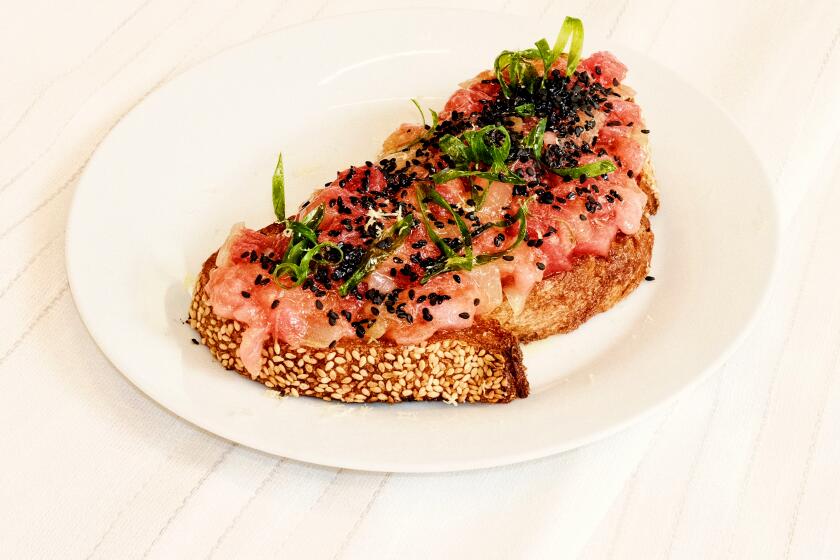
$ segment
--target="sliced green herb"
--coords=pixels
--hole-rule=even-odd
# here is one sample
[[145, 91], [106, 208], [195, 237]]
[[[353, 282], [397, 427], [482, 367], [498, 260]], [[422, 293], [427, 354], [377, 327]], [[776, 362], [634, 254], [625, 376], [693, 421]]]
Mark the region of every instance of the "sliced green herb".
[[286, 221], [287, 228], [296, 234], [301, 238], [303, 238], [309, 241], [313, 244], [318, 244], [317, 235], [315, 231], [307, 225], [301, 222], [293, 221]]
[[[524, 87], [528, 92], [533, 92], [539, 82], [540, 88], [544, 85], [551, 66], [565, 51], [567, 43], [569, 44], [566, 76], [572, 76], [580, 61], [584, 38], [584, 29], [581, 19], [566, 17], [556, 39], [554, 46], [550, 48], [548, 42], [544, 38], [537, 41], [535, 47], [519, 51], [502, 51], [494, 61], [494, 74], [500, 85], [501, 91], [505, 97], [510, 97], [514, 87]], [[540, 74], [534, 64], [538, 60], [542, 62], [543, 67], [542, 78], [538, 80]]]
[[[525, 239], [527, 232], [527, 207], [528, 201], [527, 199], [522, 202], [514, 218], [519, 222], [519, 230], [517, 236], [512, 244], [504, 250], [497, 252], [478, 255], [475, 260], [476, 265], [483, 265], [506, 255], [512, 251]], [[506, 222], [494, 224], [499, 227], [506, 227]]]
[[514, 108], [514, 112], [518, 115], [524, 117], [533, 116], [535, 113], [535, 105], [532, 103], [526, 103], [518, 105]]
[[339, 295], [345, 296], [373, 271], [377, 266], [391, 255], [405, 240], [414, 226], [414, 214], [408, 214], [383, 231], [372, 244], [363, 258], [361, 263], [351, 276], [339, 289]]
[[582, 21], [578, 18], [566, 17], [553, 47], [552, 52], [555, 61], [565, 49], [567, 43], [570, 43], [568, 53], [566, 75], [571, 76], [575, 71], [580, 61], [584, 39], [584, 29]]
[[[511, 145], [510, 135], [503, 126], [489, 125], [477, 130], [469, 130], [464, 132], [461, 139], [448, 135], [443, 136], [439, 142], [441, 150], [454, 161], [455, 168], [446, 168], [432, 175], [432, 179], [437, 185], [460, 177], [479, 177], [492, 181], [500, 181], [513, 184], [525, 184], [525, 180], [514, 173], [508, 168], [506, 161], [510, 153]], [[471, 164], [483, 164], [489, 166], [489, 170], [470, 169]]]
[[542, 118], [522, 141], [522, 146], [527, 149], [531, 150], [534, 154], [536, 159], [540, 159], [544, 143], [544, 136], [547, 124], [547, 118]]
[[494, 61], [494, 73], [500, 84], [502, 92], [506, 97], [511, 97], [512, 87], [523, 86], [529, 91], [533, 92], [537, 83], [538, 73], [532, 62], [540, 56], [534, 48], [521, 51], [502, 51]]
[[430, 108], [428, 110], [432, 118], [432, 123], [430, 127], [428, 124], [424, 112], [416, 99], [412, 98], [411, 101], [420, 113], [424, 128], [429, 128], [423, 134], [403, 148], [404, 150], [416, 144], [425, 138], [429, 138], [433, 136], [439, 124], [439, 116], [437, 112]]
[[422, 122], [425, 128], [426, 125], [427, 126], [425, 114], [419, 103], [416, 99], [412, 98], [410, 100], [414, 105], [417, 109], [421, 116]]
[[[492, 181], [496, 181], [500, 180], [499, 175], [488, 171], [470, 170], [463, 169], [463, 170], [447, 168], [432, 175], [433, 181], [437, 184], [445, 183], [454, 179], [466, 177], [480, 177]], [[522, 178], [516, 177], [517, 180]]]
[[272, 179], [272, 196], [274, 212], [277, 220], [281, 221], [285, 219], [285, 190], [284, 171], [282, 153], [279, 153], [278, 160]]
[[490, 189], [491, 183], [490, 183], [485, 187], [478, 185], [470, 178], [471, 197], [474, 203], [474, 209], [479, 210], [482, 208]]
[[456, 137], [450, 134], [445, 134], [439, 139], [438, 143], [440, 150], [457, 164], [461, 164], [468, 163], [472, 157], [468, 146]]
[[[418, 204], [425, 227], [430, 238], [440, 248], [443, 258], [428, 269], [420, 281], [421, 285], [426, 283], [433, 277], [440, 274], [461, 270], [472, 270], [473, 266], [478, 266], [491, 262], [508, 254], [521, 244], [527, 234], [527, 205], [529, 200], [523, 201], [514, 218], [519, 224], [517, 236], [512, 244], [506, 250], [474, 256], [472, 248], [472, 238], [476, 237], [491, 227], [507, 227], [512, 224], [506, 221], [483, 224], [470, 233], [463, 222], [440, 195], [435, 191], [431, 190], [422, 194], [418, 190]], [[427, 208], [425, 202], [425, 198], [448, 209], [453, 216], [457, 216], [455, 220], [459, 227], [462, 237], [462, 241], [465, 251], [464, 255], [455, 252], [436, 232], [426, 216]]]
[[[420, 284], [426, 284], [433, 276], [445, 272], [457, 270], [471, 270], [474, 264], [474, 257], [472, 245], [472, 234], [461, 217], [451, 206], [433, 187], [426, 188], [419, 184], [417, 191], [417, 200], [422, 222], [430, 239], [438, 246], [444, 258], [438, 263], [429, 269], [421, 279]], [[440, 236], [435, 230], [427, 215], [428, 210], [427, 201], [432, 202], [444, 208], [453, 218], [462, 237], [461, 242], [464, 251], [464, 255], [457, 254]]]
[[324, 250], [330, 248], [338, 251], [339, 258], [343, 260], [343, 254], [336, 244], [329, 242], [318, 243], [317, 229], [325, 214], [325, 205], [321, 205], [310, 212], [300, 220], [285, 217], [285, 186], [282, 152], [278, 157], [278, 161], [272, 179], [272, 196], [275, 215], [278, 222], [286, 228], [291, 234], [288, 245], [283, 256], [270, 272], [278, 281], [287, 274], [293, 283], [289, 287], [298, 286], [304, 282], [309, 273], [311, 263], [314, 258], [318, 262], [326, 262], [326, 258], [319, 257]]
[[543, 64], [543, 77], [542, 84], [544, 85], [552, 65], [556, 60], [558, 55], [555, 55], [554, 50], [549, 45], [546, 39], [542, 38], [535, 43], [539, 57]]
[[615, 165], [611, 160], [603, 159], [587, 164], [575, 167], [565, 168], [550, 168], [552, 172], [560, 176], [574, 179], [582, 176], [593, 177], [607, 174], [613, 172], [617, 169]]
[[[319, 254], [328, 248], [336, 250], [341, 254], [341, 250], [339, 246], [331, 242], [326, 242], [318, 243], [311, 247], [305, 248], [306, 239], [294, 245], [287, 254], [288, 260], [284, 258], [283, 262], [277, 264], [270, 273], [278, 280], [287, 274], [292, 281], [292, 284], [282, 286], [288, 288], [298, 286], [302, 284], [309, 275], [311, 263]], [[322, 258], [320, 262], [325, 262], [326, 258]]]

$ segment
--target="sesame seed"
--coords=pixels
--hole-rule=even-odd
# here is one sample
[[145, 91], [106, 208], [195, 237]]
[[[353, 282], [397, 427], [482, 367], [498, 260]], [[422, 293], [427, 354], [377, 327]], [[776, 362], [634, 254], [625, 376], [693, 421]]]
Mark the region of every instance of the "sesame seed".
[[480, 303], [480, 299], [479, 298], [475, 298], [473, 301], [473, 305], [477, 307]]
[[251, 295], [249, 292], [245, 291], [241, 291], [241, 293], [242, 297], [247, 299], [251, 297]]
[[280, 303], [278, 299], [273, 300], [273, 301], [271, 305], [271, 309], [275, 309], [279, 304]]
[[656, 277], [652, 276], [649, 275], [645, 277], [646, 282], [647, 281], [654, 281]]
[[194, 338], [192, 338], [191, 341], [193, 344], [198, 345], [200, 344], [198, 340]]
[[468, 312], [461, 312], [463, 313], [459, 313], [459, 317], [463, 319], [469, 319], [470, 315]]

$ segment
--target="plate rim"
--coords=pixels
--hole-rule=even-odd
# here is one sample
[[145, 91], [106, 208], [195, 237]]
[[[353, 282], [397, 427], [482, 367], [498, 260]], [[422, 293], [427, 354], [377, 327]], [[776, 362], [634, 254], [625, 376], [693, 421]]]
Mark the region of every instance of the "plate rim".
[[[101, 148], [123, 124], [126, 118], [145, 105], [169, 84], [199, 71], [220, 57], [258, 42], [284, 33], [291, 29], [316, 25], [324, 21], [360, 18], [372, 14], [404, 15], [408, 13], [424, 13], [480, 14], [491, 17], [512, 17], [487, 10], [444, 8], [384, 8], [335, 15], [298, 23], [252, 37], [221, 50], [193, 65], [152, 89], [115, 122], [95, 150], [80, 176], [69, 207], [65, 230], [65, 267], [74, 304], [84, 325], [101, 352], [121, 375], [167, 413], [183, 419], [204, 432], [264, 453], [315, 465], [374, 472], [434, 473], [473, 470], [515, 464], [562, 453], [607, 438], [660, 411], [717, 372], [750, 333], [769, 300], [770, 292], [780, 267], [779, 259], [781, 226], [778, 196], [772, 188], [766, 165], [738, 123], [716, 100], [688, 82], [677, 72], [669, 68], [673, 77], [692, 90], [722, 115], [738, 134], [758, 166], [764, 187], [769, 193], [767, 223], [768, 251], [771, 261], [761, 286], [761, 295], [737, 335], [730, 340], [710, 363], [664, 398], [604, 428], [557, 443], [543, 443], [523, 452], [507, 453], [472, 459], [461, 459], [441, 464], [424, 463], [413, 465], [377, 460], [375, 464], [361, 460], [324, 461], [298, 453], [281, 453], [269, 450], [253, 441], [243, 441], [242, 435], [229, 432], [226, 425], [209, 427], [202, 418], [197, 418], [189, 411], [177, 411], [167, 403], [168, 399], [120, 366], [116, 357], [112, 357], [97, 337], [90, 310], [80, 305], [78, 279], [75, 274], [73, 232], [79, 219], [79, 193], [84, 186], [91, 165], [101, 152]], [[658, 65], [667, 67], [635, 49], [610, 40]], [[511, 16], [524, 21], [529, 20], [522, 16]]]

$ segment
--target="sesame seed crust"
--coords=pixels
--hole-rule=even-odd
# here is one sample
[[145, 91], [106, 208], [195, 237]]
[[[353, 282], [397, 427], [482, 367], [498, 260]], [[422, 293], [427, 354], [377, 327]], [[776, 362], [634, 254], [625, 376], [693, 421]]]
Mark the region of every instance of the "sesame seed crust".
[[429, 340], [418, 344], [400, 345], [386, 341], [367, 342], [354, 339], [339, 340], [334, 348], [294, 347], [275, 340], [266, 341], [262, 353], [262, 368], [256, 377], [249, 375], [237, 354], [245, 326], [237, 321], [224, 319], [214, 314], [204, 288], [215, 262], [215, 253], [205, 263], [197, 282], [189, 313], [189, 323], [201, 336], [201, 341], [222, 366], [260, 383], [284, 396], [306, 396], [351, 403], [422, 401], [440, 400], [452, 403], [504, 403], [528, 396], [529, 390], [518, 340], [494, 320], [477, 320], [470, 329], [435, 333]]

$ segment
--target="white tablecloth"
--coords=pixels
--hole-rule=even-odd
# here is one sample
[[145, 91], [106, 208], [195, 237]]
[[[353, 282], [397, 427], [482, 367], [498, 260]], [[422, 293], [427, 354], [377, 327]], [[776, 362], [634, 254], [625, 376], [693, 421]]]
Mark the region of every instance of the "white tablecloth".
[[674, 69], [723, 106], [754, 143], [774, 181], [786, 227], [781, 256], [783, 266], [758, 325], [735, 356], [708, 381], [660, 413], [614, 437], [563, 455], [505, 468], [430, 476], [362, 473], [305, 465], [248, 450], [196, 429], [157, 406], [124, 380], [97, 349], [77, 316], [64, 273], [64, 227], [68, 205], [85, 163], [112, 126], [151, 90], [214, 52], [284, 26], [344, 12], [397, 5], [452, 5], [442, 1], [397, 2], [320, 0], [312, 2], [150, 0], [42, 2], [5, 2], [0, 13], [0, 219], [0, 381], [0, 557], [121, 558], [261, 557], [354, 558], [369, 557], [601, 558], [837, 558], [840, 554], [840, 295], [837, 285], [840, 231], [830, 214], [840, 201], [840, 47], [840, 3], [830, 0], [809, 3], [651, 0], [630, 2], [470, 1], [461, 5], [513, 13], [538, 13], [559, 23], [567, 13], [583, 17], [588, 29], [635, 47]]

